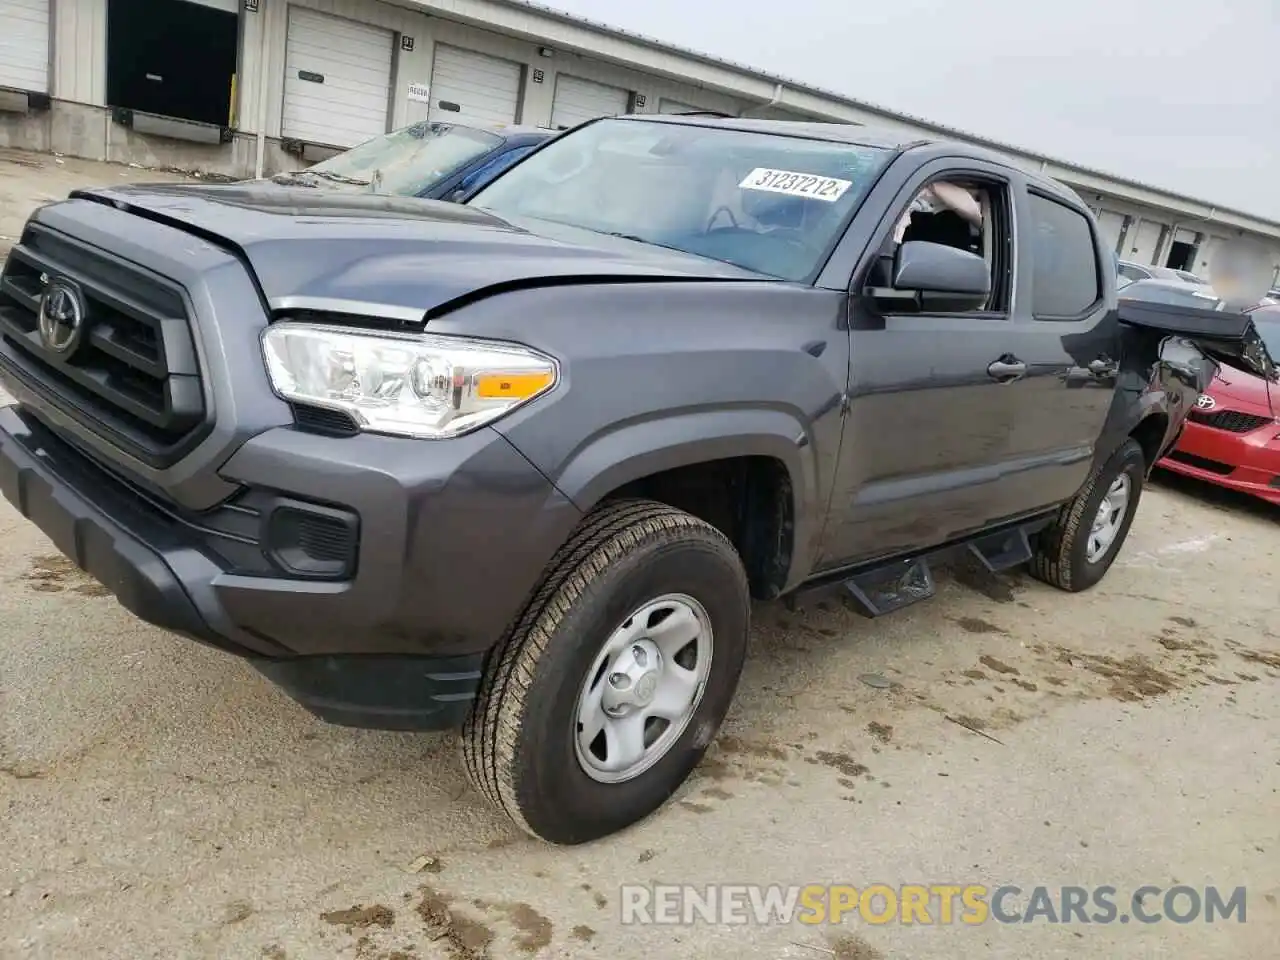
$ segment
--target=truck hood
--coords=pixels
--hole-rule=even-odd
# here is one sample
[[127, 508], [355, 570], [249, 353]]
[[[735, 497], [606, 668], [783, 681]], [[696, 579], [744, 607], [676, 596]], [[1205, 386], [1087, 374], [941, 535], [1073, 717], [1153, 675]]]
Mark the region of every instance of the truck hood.
[[664, 281], [762, 281], [770, 278], [722, 262], [583, 230], [572, 230], [572, 239], [556, 238], [515, 225], [479, 209], [438, 201], [290, 187], [255, 182], [224, 185], [139, 185], [73, 191], [71, 198], [103, 203], [183, 229], [235, 250], [250, 266], [273, 308], [327, 308], [341, 311], [344, 304], [387, 307], [420, 319], [447, 311], [452, 302], [502, 290], [551, 284]]

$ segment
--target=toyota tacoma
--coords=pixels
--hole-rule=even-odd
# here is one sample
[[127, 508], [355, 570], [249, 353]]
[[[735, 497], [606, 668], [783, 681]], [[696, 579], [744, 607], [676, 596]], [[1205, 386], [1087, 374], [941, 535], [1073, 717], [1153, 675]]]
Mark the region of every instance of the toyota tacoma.
[[621, 829], [659, 808], [698, 764], [728, 710], [746, 655], [751, 600], [792, 597], [812, 588], [843, 589], [872, 617], [932, 594], [931, 562], [959, 551], [997, 571], [1020, 565], [1064, 591], [1085, 590], [1103, 577], [1125, 540], [1150, 468], [1171, 448], [1219, 357], [1266, 362], [1246, 317], [1117, 301], [1113, 263], [1089, 211], [1072, 191], [973, 146], [880, 136], [863, 127], [700, 117], [624, 117], [595, 120], [535, 149], [464, 204], [254, 183], [85, 189], [33, 213], [0, 279], [0, 379], [16, 401], [0, 411], [0, 485], [9, 501], [142, 620], [245, 658], [317, 716], [338, 724], [402, 730], [461, 727], [465, 765], [476, 787], [525, 830], [552, 843], [581, 843]]

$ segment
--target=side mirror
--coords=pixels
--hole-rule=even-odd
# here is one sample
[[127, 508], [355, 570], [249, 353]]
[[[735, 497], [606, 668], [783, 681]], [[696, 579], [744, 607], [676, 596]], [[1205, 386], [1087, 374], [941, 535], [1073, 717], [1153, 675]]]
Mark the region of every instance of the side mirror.
[[867, 291], [874, 299], [886, 301], [889, 309], [909, 307], [917, 311], [934, 309], [951, 312], [979, 309], [990, 296], [992, 281], [988, 265], [981, 256], [949, 246], [925, 241], [909, 241], [901, 244], [894, 258], [891, 288]]
[[910, 241], [902, 244], [895, 259], [893, 287], [898, 290], [926, 293], [950, 294], [985, 299], [991, 291], [991, 278], [985, 259], [975, 254], [945, 245], [922, 241]]

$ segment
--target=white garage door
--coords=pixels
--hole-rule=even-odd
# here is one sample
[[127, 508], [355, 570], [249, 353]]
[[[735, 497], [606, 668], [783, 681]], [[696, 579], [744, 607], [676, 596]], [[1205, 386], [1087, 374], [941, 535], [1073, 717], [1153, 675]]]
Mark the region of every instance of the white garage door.
[[1190, 269], [1203, 277], [1207, 277], [1213, 264], [1215, 255], [1218, 249], [1228, 241], [1220, 237], [1211, 235], [1201, 245], [1197, 253], [1196, 263]]
[[1142, 220], [1135, 231], [1131, 228], [1127, 242], [1129, 249], [1121, 254], [1121, 258], [1142, 264], [1151, 264], [1157, 251], [1157, 247], [1161, 239], [1163, 228], [1160, 223], [1149, 220]]
[[0, 86], [42, 93], [48, 93], [49, 43], [49, 0], [0, 0]]
[[1109, 251], [1117, 251], [1125, 221], [1125, 215], [1103, 209], [1099, 213], [1097, 219], [1102, 242]]
[[630, 94], [627, 90], [590, 81], [560, 73], [556, 79], [551, 122], [553, 128], [566, 129], [597, 117], [626, 113], [630, 104]]
[[486, 124], [512, 124], [518, 117], [522, 70], [518, 63], [469, 50], [437, 43], [434, 50], [428, 119], [432, 121]]
[[297, 7], [289, 6], [282, 136], [317, 144], [350, 147], [387, 131], [390, 96], [393, 35], [389, 30]]
[[662, 98], [659, 102], [659, 113], [664, 114], [675, 114], [697, 112], [703, 110], [702, 108], [665, 98]]

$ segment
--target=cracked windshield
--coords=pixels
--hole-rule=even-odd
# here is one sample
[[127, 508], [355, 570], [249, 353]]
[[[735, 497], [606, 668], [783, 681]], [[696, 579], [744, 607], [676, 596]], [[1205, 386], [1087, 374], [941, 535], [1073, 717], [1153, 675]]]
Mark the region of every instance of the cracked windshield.
[[479, 129], [442, 123], [421, 122], [370, 140], [306, 169], [278, 175], [272, 178], [277, 184], [314, 185], [326, 184], [393, 196], [415, 196], [472, 160], [494, 149], [503, 140], [498, 135]]

